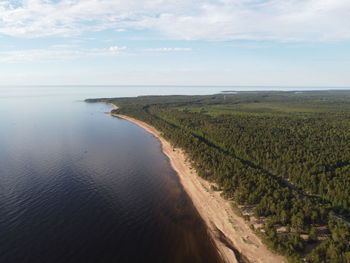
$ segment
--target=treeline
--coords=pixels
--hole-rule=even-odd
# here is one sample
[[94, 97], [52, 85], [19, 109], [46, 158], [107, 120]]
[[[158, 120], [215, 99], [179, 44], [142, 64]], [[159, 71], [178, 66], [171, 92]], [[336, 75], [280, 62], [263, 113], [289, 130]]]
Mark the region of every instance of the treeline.
[[[263, 229], [255, 229], [269, 247], [285, 255], [293, 262], [298, 262], [303, 258], [310, 262], [350, 262], [349, 226], [336, 215], [349, 216], [350, 200], [350, 178], [349, 174], [350, 164], [350, 118], [346, 96], [335, 94], [310, 94], [302, 95], [271, 93], [253, 94], [246, 94], [203, 96], [186, 96], [146, 97], [98, 100], [115, 103], [120, 107], [116, 112], [134, 117], [152, 125], [162, 132], [164, 137], [176, 147], [182, 147], [191, 159], [194, 167], [200, 176], [216, 183], [223, 192], [224, 196], [239, 205], [249, 205], [254, 207], [253, 212], [254, 217], [263, 219]], [[307, 106], [312, 109], [327, 108], [327, 112], [318, 111], [303, 113], [292, 113], [258, 114], [259, 110], [242, 112], [237, 105], [264, 102], [277, 104], [282, 102], [292, 105]], [[224, 114], [217, 114], [218, 107], [225, 106]], [[337, 95], [344, 109], [337, 109]], [[238, 108], [227, 115], [227, 107]], [[322, 228], [326, 230], [322, 240], [319, 232]], [[305, 256], [306, 247], [315, 248]], [[190, 111], [191, 107], [198, 107], [200, 111]], [[215, 114], [209, 114], [215, 108]], [[285, 231], [277, 231], [283, 227]], [[329, 101], [324, 101], [325, 96]]]

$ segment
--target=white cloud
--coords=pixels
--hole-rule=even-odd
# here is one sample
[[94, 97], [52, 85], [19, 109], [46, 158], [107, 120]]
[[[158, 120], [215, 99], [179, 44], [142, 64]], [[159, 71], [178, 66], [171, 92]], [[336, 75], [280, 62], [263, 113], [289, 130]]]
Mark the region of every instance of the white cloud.
[[136, 55], [135, 51], [156, 52], [181, 52], [191, 51], [191, 48], [168, 47], [158, 48], [146, 48], [142, 49], [134, 50], [127, 52], [128, 48], [125, 46], [111, 46], [107, 48], [82, 48], [77, 45], [69, 44], [61, 44], [59, 45], [54, 45], [48, 48], [38, 49], [26, 49], [20, 50], [0, 51], [0, 62], [9, 62], [13, 63], [22, 62], [33, 62], [48, 61], [71, 60], [83, 58], [90, 58], [103, 57], [123, 55]]
[[181, 51], [185, 52], [188, 51], [192, 51], [192, 48], [188, 48], [174, 47], [162, 47], [160, 48], [146, 48], [142, 49], [142, 51], [157, 52], [166, 52]]
[[127, 47], [125, 46], [119, 47], [121, 46], [112, 46], [108, 48], [110, 49], [109, 50], [112, 52], [119, 52], [127, 49]]
[[263, 40], [292, 41], [323, 41], [350, 40], [350, 0], [344, 0], [126, 0], [24, 0], [20, 1], [4, 0], [0, 2], [0, 34], [24, 37], [67, 36], [76, 35], [86, 31], [97, 31], [107, 29], [122, 32], [126, 30], [152, 30], [160, 33], [160, 37], [182, 40], [229, 40], [240, 39]]
[[32, 49], [20, 50], [4, 51], [0, 51], [0, 62], [10, 62], [14, 63], [19, 62], [28, 62], [49, 61], [70, 60], [82, 58], [100, 57], [102, 56], [106, 57], [110, 56], [125, 55], [129, 55], [122, 51], [126, 49], [126, 47], [113, 47], [101, 49], [94, 48], [94, 49], [77, 49], [72, 48], [68, 45], [55, 45], [50, 48], [44, 49]]

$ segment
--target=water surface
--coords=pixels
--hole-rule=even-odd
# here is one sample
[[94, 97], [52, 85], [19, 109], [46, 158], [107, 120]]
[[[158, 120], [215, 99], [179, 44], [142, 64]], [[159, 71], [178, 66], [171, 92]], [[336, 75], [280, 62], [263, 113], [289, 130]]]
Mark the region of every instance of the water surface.
[[[42, 88], [0, 88], [0, 262], [140, 262], [218, 262], [218, 255], [206, 232], [205, 226], [181, 186], [175, 173], [171, 168], [167, 158], [162, 154], [160, 143], [151, 135], [132, 123], [104, 114], [111, 107], [101, 104], [88, 104], [81, 101], [87, 97], [97, 97], [126, 96], [153, 93], [148, 89], [130, 90], [111, 88], [62, 88], [58, 87]], [[191, 93], [205, 93], [205, 90], [196, 90]], [[170, 95], [175, 91], [168, 90]]]

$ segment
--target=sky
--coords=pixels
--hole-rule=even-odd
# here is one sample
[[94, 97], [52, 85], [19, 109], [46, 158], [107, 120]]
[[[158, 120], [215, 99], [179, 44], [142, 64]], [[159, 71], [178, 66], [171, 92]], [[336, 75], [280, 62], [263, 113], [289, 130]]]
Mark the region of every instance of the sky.
[[0, 86], [13, 85], [183, 85], [232, 86], [281, 86], [350, 87], [350, 0], [344, 0], [21, 0], [0, 0]]

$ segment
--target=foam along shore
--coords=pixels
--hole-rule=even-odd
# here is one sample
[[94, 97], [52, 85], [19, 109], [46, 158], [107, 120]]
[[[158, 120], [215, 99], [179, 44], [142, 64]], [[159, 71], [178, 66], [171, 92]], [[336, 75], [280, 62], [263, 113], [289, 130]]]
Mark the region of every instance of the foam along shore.
[[[163, 152], [169, 159], [172, 167], [178, 174], [180, 181], [208, 228], [208, 231], [213, 239], [222, 258], [226, 262], [244, 262], [279, 263], [286, 262], [285, 258], [270, 251], [268, 249], [253, 232], [242, 218], [236, 215], [231, 208], [230, 202], [221, 197], [220, 192], [211, 190], [211, 184], [198, 176], [187, 160], [185, 153], [180, 149], [175, 149], [162, 137], [160, 132], [151, 125], [128, 116], [117, 114], [112, 114], [113, 116], [127, 120], [139, 126], [159, 139], [162, 145]], [[116, 108], [118, 107], [112, 104]]]

